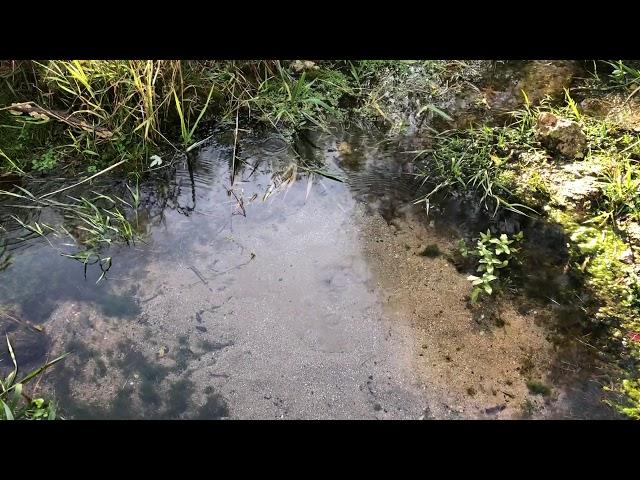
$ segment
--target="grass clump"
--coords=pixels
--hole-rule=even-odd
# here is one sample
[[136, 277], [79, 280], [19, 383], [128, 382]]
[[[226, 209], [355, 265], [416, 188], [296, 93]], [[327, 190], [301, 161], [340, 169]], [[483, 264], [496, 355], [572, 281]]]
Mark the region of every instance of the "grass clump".
[[515, 173], [510, 173], [516, 160], [516, 152], [532, 150], [534, 141], [532, 128], [533, 122], [533, 113], [527, 108], [513, 125], [502, 127], [485, 126], [469, 129], [463, 132], [436, 136], [434, 147], [419, 152], [416, 158], [421, 164], [419, 176], [424, 184], [430, 185], [431, 190], [419, 201], [428, 204], [434, 195], [477, 195], [481, 204], [494, 215], [502, 208], [527, 216], [536, 213], [534, 209], [516, 201], [516, 195], [513, 190], [515, 177]]
[[55, 402], [41, 398], [33, 398], [25, 393], [24, 386], [33, 379], [40, 376], [49, 368], [65, 358], [68, 354], [62, 355], [34, 370], [18, 380], [18, 366], [12, 345], [7, 336], [7, 346], [13, 365], [12, 370], [6, 375], [0, 376], [0, 416], [0, 420], [55, 420], [57, 417]]
[[[43, 238], [62, 255], [83, 262], [86, 271], [88, 265], [98, 264], [102, 272], [98, 280], [102, 280], [111, 266], [111, 257], [103, 255], [104, 249], [114, 243], [133, 243], [140, 237], [137, 212], [140, 205], [140, 194], [138, 189], [126, 185], [128, 193], [128, 200], [117, 195], [109, 196], [95, 192], [90, 195], [75, 197], [67, 194], [64, 202], [46, 195], [38, 197], [20, 186], [18, 192], [0, 191], [0, 196], [16, 202], [13, 207], [19, 209], [24, 208], [29, 210], [51, 207], [63, 212], [65, 223], [55, 226], [35, 221], [27, 222], [15, 215], [11, 217], [25, 232], [25, 236], [30, 235]], [[71, 242], [51, 241], [49, 235], [61, 240], [71, 240]]]

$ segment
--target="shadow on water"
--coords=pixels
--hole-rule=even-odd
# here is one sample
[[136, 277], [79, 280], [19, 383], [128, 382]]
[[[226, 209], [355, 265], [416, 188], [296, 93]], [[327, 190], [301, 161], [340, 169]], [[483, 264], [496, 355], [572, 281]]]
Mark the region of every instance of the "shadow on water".
[[[590, 385], [598, 358], [580, 342], [588, 335], [592, 343], [599, 332], [587, 319], [595, 306], [582, 278], [568, 270], [567, 238], [559, 225], [503, 212], [495, 219], [479, 208], [478, 202], [453, 198], [439, 199], [429, 213], [412, 203], [427, 189], [413, 174], [412, 155], [403, 154], [404, 144], [354, 131], [337, 136], [305, 131], [291, 146], [282, 146], [279, 140], [243, 136], [237, 149], [230, 143], [212, 141], [199, 152], [178, 159], [172, 169], [141, 187], [143, 193], [139, 215], [149, 242], [132, 248], [111, 247], [114, 264], [105, 281], [95, 284], [99, 271], [91, 267], [86, 279], [79, 263], [58, 255], [41, 239], [26, 237], [14, 228], [5, 234], [6, 245], [12, 261], [0, 268], [0, 305], [8, 305], [23, 324], [0, 316], [0, 327], [15, 338], [19, 363], [29, 365], [40, 363], [49, 354], [50, 342], [46, 322], [62, 302], [91, 303], [102, 315], [124, 323], [140, 322], [142, 310], [137, 286], [122, 290], [118, 279], [134, 279], [139, 284], [146, 282], [146, 265], [157, 260], [180, 263], [187, 253], [200, 246], [222, 246], [216, 232], [233, 231], [234, 216], [247, 215], [247, 210], [259, 197], [286, 192], [293, 182], [307, 183], [307, 197], [311, 188], [321, 189], [309, 178], [339, 179], [367, 211], [378, 213], [389, 223], [410, 211], [425, 224], [433, 222], [440, 235], [469, 239], [489, 227], [494, 233], [513, 233], [522, 229], [525, 239], [521, 265], [516, 265], [507, 296], [523, 311], [538, 309], [550, 312], [544, 322], [557, 346], [552, 378], [584, 393], [570, 398], [590, 417], [608, 416], [597, 408], [597, 393]], [[131, 340], [123, 340], [105, 350], [69, 334], [63, 347], [74, 354], [57, 367], [52, 381], [56, 395], [67, 414], [75, 418], [225, 418], [230, 416], [228, 403], [213, 386], [195, 384], [193, 366], [201, 356], [232, 346], [234, 342], [204, 340], [198, 343], [182, 336], [163, 358], [152, 358]], [[264, 225], [286, 222], [286, 218], [270, 217], [271, 213], [262, 211]], [[76, 393], [108, 383], [101, 395]], [[45, 333], [29, 331], [28, 324], [44, 325]], [[499, 308], [500, 300], [494, 298], [484, 307], [488, 310]], [[453, 260], [460, 271], [469, 272], [469, 265]], [[199, 228], [198, 222], [209, 222], [208, 228]], [[113, 381], [112, 369], [117, 371], [118, 384]], [[566, 365], [580, 366], [568, 373]], [[348, 142], [349, 152], [341, 145]], [[151, 340], [155, 331], [148, 330]]]
[[[504, 233], [511, 235], [522, 230], [525, 240], [517, 262], [512, 262], [504, 295], [516, 306], [521, 314], [540, 311], [535, 322], [542, 324], [548, 333], [547, 338], [555, 347], [555, 355], [551, 366], [550, 381], [570, 392], [567, 398], [568, 410], [577, 414], [581, 418], [618, 418], [617, 414], [602, 402], [604, 395], [602, 388], [612, 380], [612, 365], [605, 360], [608, 347], [606, 325], [591, 321], [598, 306], [582, 274], [569, 267], [570, 255], [568, 248], [570, 240], [561, 225], [543, 218], [533, 218], [502, 210], [495, 217], [482, 207], [477, 198], [464, 198], [447, 196], [433, 199], [429, 213], [422, 208], [417, 208], [413, 203], [432, 189], [433, 185], [423, 184], [414, 176], [411, 158], [403, 157], [400, 142], [379, 142], [357, 134], [347, 137], [353, 151], [340, 164], [347, 177], [346, 182], [357, 198], [366, 203], [368, 210], [377, 212], [389, 223], [402, 216], [409, 210], [425, 224], [433, 222], [436, 231], [451, 238], [465, 239], [468, 244], [481, 233], [489, 229], [495, 236]], [[475, 274], [475, 267], [454, 251], [446, 255], [461, 273]], [[500, 318], [501, 299], [493, 297], [480, 308], [487, 318]], [[428, 245], [423, 255], [430, 257]], [[438, 251], [431, 256], [442, 254]]]
[[[504, 233], [510, 235], [521, 230], [524, 234], [521, 252], [511, 264], [503, 295], [516, 306], [520, 314], [537, 313], [535, 322], [544, 326], [549, 341], [556, 347], [549, 378], [554, 385], [562, 386], [571, 393], [566, 400], [570, 411], [577, 412], [577, 418], [618, 418], [617, 414], [602, 402], [605, 397], [602, 387], [611, 383], [614, 367], [606, 359], [609, 346], [607, 325], [591, 321], [599, 306], [584, 276], [570, 266], [569, 237], [561, 225], [547, 219], [527, 217], [503, 210], [494, 217], [479, 207], [479, 202], [469, 199], [446, 198], [436, 202], [432, 218], [438, 231], [456, 238], [464, 239], [472, 246], [479, 233], [489, 229], [494, 236]], [[448, 258], [462, 274], [476, 274], [474, 264], [454, 251]], [[486, 318], [499, 318], [501, 300], [497, 298], [484, 299], [480, 310]]]
[[[124, 341], [118, 344], [113, 351], [99, 352], [82, 342], [72, 340], [66, 345], [74, 354], [73, 361], [61, 366], [54, 380], [56, 396], [63, 408], [64, 413], [72, 418], [99, 419], [109, 418], [114, 419], [221, 419], [230, 416], [225, 399], [210, 387], [205, 388], [205, 401], [199, 406], [192, 398], [196, 390], [190, 371], [186, 371], [185, 358], [199, 354], [190, 350], [183, 340], [182, 347], [176, 354], [175, 367], [170, 367], [153, 362], [140, 352], [131, 341]], [[122, 385], [117, 385], [111, 396], [111, 400], [106, 407], [103, 402], [83, 401], [72, 393], [71, 383], [79, 381], [86, 385], [99, 384], [106, 380], [109, 368], [119, 369], [124, 379]], [[96, 364], [92, 372], [93, 378], [77, 378], [78, 372], [77, 364], [92, 362]]]

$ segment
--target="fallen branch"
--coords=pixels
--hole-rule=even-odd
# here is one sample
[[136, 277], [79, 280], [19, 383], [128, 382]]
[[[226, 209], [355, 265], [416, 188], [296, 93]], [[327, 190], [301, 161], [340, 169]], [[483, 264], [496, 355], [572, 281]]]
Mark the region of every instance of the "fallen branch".
[[3, 109], [8, 109], [11, 114], [18, 116], [26, 114], [36, 119], [48, 121], [53, 118], [74, 128], [79, 129], [93, 133], [100, 138], [107, 139], [113, 137], [113, 132], [106, 128], [92, 125], [84, 120], [73, 117], [74, 113], [68, 114], [66, 112], [50, 110], [43, 108], [33, 102], [26, 102], [22, 103], [14, 103], [10, 106]]

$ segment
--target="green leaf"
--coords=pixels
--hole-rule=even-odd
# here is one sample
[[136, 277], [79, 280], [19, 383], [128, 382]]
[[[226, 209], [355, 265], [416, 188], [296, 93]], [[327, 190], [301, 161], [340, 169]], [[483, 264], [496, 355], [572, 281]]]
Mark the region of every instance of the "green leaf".
[[485, 284], [484, 287], [485, 292], [490, 295], [492, 292], [493, 291], [491, 285], [487, 284]]
[[471, 303], [476, 303], [478, 296], [481, 290], [478, 288], [476, 288], [472, 291], [471, 296]]
[[453, 120], [450, 116], [440, 109], [434, 106], [434, 105], [429, 104], [424, 106], [418, 111], [417, 117], [418, 116], [420, 116], [424, 111], [429, 110], [437, 114], [448, 121], [453, 121]]
[[160, 166], [161, 165], [163, 161], [162, 158], [157, 155], [154, 155], [149, 158], [153, 161], [149, 164], [150, 168], [152, 168], [156, 166]]
[[0, 400], [1, 404], [2, 403], [4, 410], [6, 419], [9, 420], [14, 420], [14, 417], [12, 412], [8, 405], [2, 400]]
[[19, 383], [14, 386], [14, 394], [13, 403], [14, 409], [18, 403], [21, 397], [22, 391], [22, 385], [23, 384]]

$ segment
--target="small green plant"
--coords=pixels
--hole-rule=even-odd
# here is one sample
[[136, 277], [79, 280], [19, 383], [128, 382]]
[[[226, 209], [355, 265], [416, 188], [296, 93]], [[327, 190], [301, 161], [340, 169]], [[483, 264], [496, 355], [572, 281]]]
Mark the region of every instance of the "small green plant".
[[482, 273], [482, 277], [478, 277], [474, 275], [470, 275], [466, 278], [473, 283], [474, 288], [471, 295], [471, 302], [475, 303], [480, 293], [484, 292], [488, 295], [493, 294], [493, 288], [492, 284], [498, 279], [498, 270], [507, 267], [512, 256], [518, 249], [513, 246], [514, 242], [520, 242], [523, 237], [523, 233], [519, 232], [510, 238], [505, 234], [501, 234], [500, 237], [493, 237], [488, 229], [486, 234], [481, 233], [475, 249], [469, 250], [463, 240], [460, 242], [460, 251], [463, 257], [467, 257], [471, 255], [479, 258], [479, 265], [476, 270]]
[[31, 398], [24, 391], [24, 385], [33, 379], [41, 375], [44, 371], [65, 358], [69, 354], [64, 354], [45, 364], [37, 369], [30, 372], [20, 380], [17, 380], [18, 366], [13, 348], [7, 335], [7, 343], [8, 349], [13, 365], [13, 369], [0, 383], [0, 420], [54, 420], [56, 417], [56, 410], [54, 401], [48, 401], [42, 398]]
[[55, 151], [52, 149], [50, 149], [38, 158], [34, 159], [33, 164], [33, 169], [40, 172], [49, 172], [53, 170], [57, 164], [57, 157]]
[[633, 68], [632, 66], [627, 63], [623, 62], [621, 59], [616, 62], [606, 62], [614, 68], [610, 75], [613, 80], [618, 83], [624, 85], [628, 85], [632, 83], [640, 83], [640, 69]]

